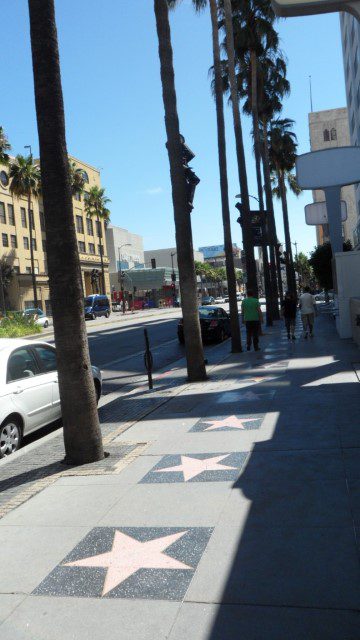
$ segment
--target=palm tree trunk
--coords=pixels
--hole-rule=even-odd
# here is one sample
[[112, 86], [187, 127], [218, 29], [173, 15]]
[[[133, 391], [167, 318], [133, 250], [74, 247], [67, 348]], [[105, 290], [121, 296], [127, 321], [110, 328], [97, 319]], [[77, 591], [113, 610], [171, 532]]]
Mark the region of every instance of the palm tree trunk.
[[102, 236], [102, 232], [101, 221], [99, 215], [97, 215], [98, 228], [99, 232], [100, 251], [101, 273], [101, 293], [104, 294], [106, 293], [105, 284], [104, 270], [103, 253]]
[[89, 355], [83, 305], [82, 281], [73, 213], [70, 177], [65, 135], [65, 124], [54, 4], [54, 0], [29, 0], [31, 41], [36, 109], [39, 139], [43, 197], [48, 255], [48, 266], [51, 302], [53, 313], [59, 384], [66, 458], [66, 462], [73, 464], [88, 463], [102, 459], [104, 455], [98, 417], [95, 391]]
[[283, 217], [286, 253], [286, 265], [287, 283], [289, 291], [295, 296], [296, 294], [296, 287], [292, 251], [289, 224], [286, 190], [284, 173], [280, 170], [278, 172], [278, 178], [280, 189]]
[[35, 266], [34, 259], [33, 238], [33, 234], [31, 210], [31, 194], [29, 191], [28, 196], [28, 212], [29, 234], [30, 249], [31, 271], [32, 285], [33, 289], [34, 303], [34, 308], [38, 308], [37, 288], [36, 283]]
[[181, 154], [181, 146], [176, 96], [171, 39], [167, 0], [154, 0], [154, 8], [159, 46], [159, 54], [163, 99], [165, 111], [165, 119], [174, 211], [180, 292], [181, 292], [186, 356], [188, 377], [190, 381], [198, 381], [207, 379], [204, 359], [199, 316], [192, 236], [191, 220], [187, 197], [186, 183]]
[[277, 279], [276, 256], [276, 252], [277, 236], [275, 219], [271, 186], [268, 138], [268, 127], [266, 118], [262, 118], [263, 132], [263, 155], [262, 153], [263, 163], [264, 180], [266, 199], [267, 216], [270, 239], [269, 237], [270, 270], [273, 304], [273, 318], [277, 321], [280, 317], [278, 299], [279, 295]]
[[[261, 169], [261, 159], [260, 136], [258, 110], [257, 79], [257, 56], [255, 51], [250, 51], [251, 61], [251, 100], [253, 127], [254, 144], [256, 171], [260, 213], [261, 212], [263, 216], [265, 212], [264, 205]], [[270, 272], [267, 249], [267, 245], [265, 243], [261, 248], [263, 260], [264, 276], [266, 303], [266, 322], [267, 326], [272, 326], [273, 322], [272, 317], [272, 296]]]
[[214, 63], [215, 85], [215, 96], [217, 123], [218, 147], [221, 198], [222, 206], [222, 214], [224, 234], [224, 244], [226, 263], [226, 268], [228, 287], [231, 333], [232, 352], [242, 352], [238, 307], [236, 293], [236, 281], [232, 241], [230, 219], [227, 169], [226, 148], [225, 129], [223, 105], [223, 96], [221, 74], [220, 49], [219, 45], [217, 11], [217, 0], [210, 0], [210, 8], [212, 28], [213, 53]]
[[235, 71], [235, 58], [231, 0], [224, 0], [224, 4], [228, 66], [229, 81], [230, 85], [232, 107], [237, 158], [239, 182], [243, 212], [242, 217], [242, 230], [247, 276], [247, 285], [257, 296], [257, 273], [250, 217], [250, 205], [247, 176], [247, 172], [242, 129]]

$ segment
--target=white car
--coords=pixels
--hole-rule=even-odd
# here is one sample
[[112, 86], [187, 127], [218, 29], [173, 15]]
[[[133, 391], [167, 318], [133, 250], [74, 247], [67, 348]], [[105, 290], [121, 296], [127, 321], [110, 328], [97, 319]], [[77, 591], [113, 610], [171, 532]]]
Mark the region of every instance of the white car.
[[49, 326], [49, 319], [45, 314], [40, 308], [30, 308], [32, 309], [27, 309], [24, 311], [24, 315], [28, 317], [34, 316], [35, 320], [35, 324], [43, 327], [46, 328]]
[[214, 303], [215, 304], [224, 304], [225, 302], [225, 298], [220, 296], [220, 297], [215, 298]]
[[[0, 459], [17, 450], [20, 446], [23, 435], [31, 432], [59, 419], [61, 415], [56, 356], [56, 349], [45, 342], [17, 339], [0, 339]], [[101, 396], [102, 379], [100, 370], [96, 367], [92, 367], [97, 399]]]

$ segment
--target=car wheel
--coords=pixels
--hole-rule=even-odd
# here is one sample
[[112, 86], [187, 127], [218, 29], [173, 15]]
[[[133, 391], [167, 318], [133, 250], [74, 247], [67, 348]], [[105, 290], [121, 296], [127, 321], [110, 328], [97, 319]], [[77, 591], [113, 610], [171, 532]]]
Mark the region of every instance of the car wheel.
[[108, 318], [109, 318], [110, 314], [110, 312], [106, 312], [105, 317]]
[[4, 458], [19, 449], [21, 443], [22, 435], [22, 430], [19, 421], [15, 418], [9, 418], [0, 426], [0, 458]]
[[49, 326], [49, 322], [47, 320], [44, 324], [44, 328], [47, 328]]
[[222, 328], [219, 333], [219, 341], [222, 342], [226, 339], [226, 335], [224, 329]]
[[99, 382], [95, 381], [95, 385], [96, 401], [97, 405], [98, 405], [101, 395], [101, 388]]
[[96, 314], [94, 313], [91, 314], [91, 319], [94, 320], [96, 319]]

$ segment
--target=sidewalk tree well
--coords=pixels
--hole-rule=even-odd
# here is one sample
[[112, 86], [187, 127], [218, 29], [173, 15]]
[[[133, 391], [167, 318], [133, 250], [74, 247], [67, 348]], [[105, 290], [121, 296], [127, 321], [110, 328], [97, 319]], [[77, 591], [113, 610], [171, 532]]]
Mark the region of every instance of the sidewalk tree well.
[[10, 158], [9, 154], [7, 152], [11, 150], [11, 146], [8, 141], [7, 137], [2, 126], [0, 126], [0, 164], [7, 165], [9, 164]]
[[96, 397], [91, 368], [84, 314], [82, 281], [73, 213], [71, 186], [65, 134], [65, 125], [55, 13], [54, 0], [28, 0], [36, 112], [38, 129], [46, 237], [47, 241], [49, 282], [57, 356], [58, 377], [66, 458], [68, 464], [83, 464], [103, 459], [104, 454], [97, 410]]
[[10, 193], [18, 199], [23, 198], [27, 198], [27, 222], [29, 230], [29, 241], [31, 268], [31, 273], [34, 301], [34, 307], [38, 309], [38, 303], [34, 255], [34, 243], [33, 232], [35, 229], [33, 212], [31, 208], [31, 204], [32, 198], [38, 199], [41, 191], [41, 179], [40, 166], [34, 165], [32, 155], [25, 157], [21, 155], [17, 155], [14, 162], [11, 163], [9, 172], [10, 184]]
[[[330, 242], [327, 242], [322, 245], [317, 246], [310, 255], [309, 264], [312, 268], [316, 279], [320, 287], [327, 291], [333, 289], [332, 257], [332, 250]], [[349, 240], [343, 243], [343, 251], [352, 251], [352, 246]]]
[[[101, 293], [105, 294], [106, 292], [104, 270], [103, 254], [102, 231], [101, 220], [104, 220], [105, 227], [110, 220], [110, 212], [106, 205], [110, 202], [110, 199], [105, 196], [105, 189], [93, 185], [87, 193], [84, 206], [85, 210], [87, 216], [96, 218], [97, 225], [97, 235], [99, 239], [101, 270]], [[72, 190], [74, 184], [72, 181]], [[75, 173], [74, 179], [76, 179], [76, 175]]]
[[[179, 282], [181, 295], [188, 379], [193, 382], [207, 379], [203, 350], [198, 309], [197, 286], [195, 271], [190, 210], [188, 203], [186, 179], [182, 161], [181, 144], [173, 62], [173, 57], [167, 0], [154, 0], [154, 9], [159, 47], [160, 72], [161, 78], [168, 152], [174, 212], [177, 258], [179, 273]], [[177, 3], [169, 2], [172, 6]]]

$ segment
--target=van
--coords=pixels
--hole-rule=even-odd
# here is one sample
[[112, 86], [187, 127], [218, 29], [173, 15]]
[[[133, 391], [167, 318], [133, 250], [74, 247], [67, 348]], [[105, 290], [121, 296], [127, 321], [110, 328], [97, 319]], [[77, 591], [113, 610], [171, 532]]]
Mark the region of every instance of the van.
[[107, 319], [110, 315], [110, 305], [108, 297], [105, 295], [96, 295], [87, 296], [84, 300], [84, 304], [85, 318], [89, 318], [95, 320], [97, 316], [105, 316]]

